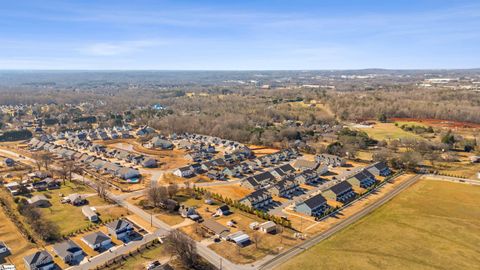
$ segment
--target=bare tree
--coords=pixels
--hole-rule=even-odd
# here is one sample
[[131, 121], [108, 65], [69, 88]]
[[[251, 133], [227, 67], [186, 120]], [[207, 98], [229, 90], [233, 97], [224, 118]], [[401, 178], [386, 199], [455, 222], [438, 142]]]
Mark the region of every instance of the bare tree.
[[200, 265], [200, 258], [197, 252], [196, 245], [195, 241], [194, 241], [185, 234], [177, 229], [170, 232], [166, 239], [165, 244], [166, 248], [180, 259], [181, 262], [189, 269], [197, 269]]
[[168, 185], [167, 189], [169, 198], [171, 199], [175, 197], [178, 191], [178, 185], [176, 184], [171, 184], [169, 185]]
[[154, 207], [158, 207], [167, 199], [168, 193], [167, 188], [160, 186], [158, 186], [155, 182], [151, 182], [149, 188], [145, 190], [145, 194], [148, 199], [153, 205]]
[[253, 239], [255, 244], [255, 248], [258, 249], [258, 246], [261, 241], [262, 237], [262, 235], [257, 231], [256, 230], [253, 234]]
[[106, 182], [102, 181], [98, 181], [96, 184], [96, 190], [99, 197], [106, 201], [108, 198], [108, 184]]
[[43, 152], [39, 154], [39, 157], [43, 164], [46, 171], [50, 170], [49, 169], [49, 165], [51, 164], [53, 157], [53, 155], [51, 153], [47, 152]]

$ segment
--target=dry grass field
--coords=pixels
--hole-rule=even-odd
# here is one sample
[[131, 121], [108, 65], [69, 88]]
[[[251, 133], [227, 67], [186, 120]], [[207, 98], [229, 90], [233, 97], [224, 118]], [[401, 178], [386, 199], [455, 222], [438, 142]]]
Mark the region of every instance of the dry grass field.
[[306, 251], [279, 268], [283, 270], [290, 269], [394, 269], [479, 269], [480, 239], [480, 187], [476, 186], [446, 182], [422, 180], [367, 217], [312, 248]]
[[378, 140], [387, 140], [406, 138], [411, 138], [420, 139], [420, 136], [410, 132], [405, 131], [398, 127], [393, 123], [382, 123], [378, 122], [371, 127], [365, 128], [353, 128], [365, 132], [372, 138]]
[[[0, 208], [0, 241], [4, 241], [11, 251], [12, 254], [6, 258], [6, 262], [12, 263], [18, 266], [17, 269], [23, 269], [23, 257], [35, 252], [36, 248], [36, 245], [28, 241], [20, 232], [15, 224], [7, 217], [2, 208]], [[0, 259], [0, 264], [4, 263]]]
[[238, 200], [246, 196], [252, 192], [252, 190], [240, 186], [240, 184], [233, 184], [231, 185], [215, 186], [205, 187], [208, 191], [222, 195], [223, 197], [227, 197], [232, 199], [233, 200]]

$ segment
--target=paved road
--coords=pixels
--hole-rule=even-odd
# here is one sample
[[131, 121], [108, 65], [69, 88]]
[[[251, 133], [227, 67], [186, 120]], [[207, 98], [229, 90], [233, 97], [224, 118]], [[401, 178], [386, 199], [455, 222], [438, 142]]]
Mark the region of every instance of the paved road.
[[309, 248], [326, 239], [341, 230], [357, 221], [372, 212], [376, 209], [413, 184], [419, 179], [420, 179], [421, 175], [416, 175], [398, 185], [396, 188], [386, 195], [379, 200], [369, 205], [358, 212], [338, 223], [322, 233], [314, 237], [307, 240], [301, 244], [296, 246], [285, 252], [280, 254], [279, 255], [260, 266], [259, 269], [274, 269], [281, 264], [289, 260], [300, 253]]

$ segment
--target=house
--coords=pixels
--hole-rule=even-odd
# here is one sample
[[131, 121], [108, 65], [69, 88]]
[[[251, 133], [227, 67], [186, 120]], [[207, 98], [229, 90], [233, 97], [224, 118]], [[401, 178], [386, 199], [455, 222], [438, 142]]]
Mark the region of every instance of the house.
[[238, 231], [234, 233], [227, 236], [227, 240], [236, 243], [238, 246], [243, 247], [244, 247], [250, 244], [251, 242], [251, 241], [248, 235], [242, 231]]
[[147, 168], [155, 168], [159, 165], [157, 165], [157, 160], [152, 158], [144, 158], [141, 162], [142, 167]]
[[182, 206], [179, 210], [180, 215], [185, 218], [188, 218], [195, 221], [201, 221], [202, 219], [202, 218], [197, 212], [194, 207], [186, 207], [182, 205]]
[[364, 188], [368, 188], [375, 184], [376, 182], [375, 176], [368, 170], [367, 169], [363, 169], [363, 170], [357, 172], [352, 175], [345, 180], [352, 185], [352, 186]]
[[326, 199], [322, 194], [318, 194], [314, 196], [307, 199], [306, 200], [295, 205], [295, 211], [301, 213], [311, 216], [313, 216], [317, 217], [323, 215], [323, 214], [329, 207]]
[[103, 250], [108, 248], [111, 244], [111, 238], [102, 232], [94, 232], [92, 233], [87, 235], [82, 238], [82, 241], [94, 250]]
[[134, 229], [133, 224], [128, 221], [124, 219], [119, 219], [112, 222], [106, 224], [106, 226], [109, 232], [109, 234], [114, 235], [117, 237], [115, 238], [122, 240], [129, 236]]
[[69, 203], [75, 206], [80, 206], [85, 204], [88, 202], [85, 197], [86, 196], [82, 195], [74, 193], [75, 194], [71, 194], [63, 198], [62, 202], [67, 203]]
[[82, 249], [76, 244], [71, 240], [66, 240], [53, 246], [53, 250], [58, 257], [62, 259], [65, 263], [70, 264], [75, 264], [81, 262], [84, 256], [82, 255], [84, 254]]
[[259, 231], [265, 233], [269, 233], [273, 234], [276, 233], [277, 229], [277, 225], [272, 221], [268, 221], [263, 223], [262, 223], [257, 226]]
[[271, 195], [267, 190], [263, 189], [260, 189], [253, 192], [240, 200], [238, 201], [241, 203], [253, 208], [260, 209], [267, 206], [273, 202], [272, 196]]
[[295, 181], [293, 177], [290, 177], [279, 181], [268, 188], [268, 190], [272, 196], [288, 197], [297, 190], [299, 189], [299, 184]]
[[231, 213], [230, 209], [228, 205], [224, 205], [220, 206], [220, 207], [216, 209], [216, 211], [214, 215], [219, 216], [223, 216], [230, 215]]
[[346, 164], [346, 160], [343, 158], [339, 157], [335, 155], [325, 154], [321, 154], [316, 156], [316, 161], [324, 165], [335, 167], [343, 166]]
[[229, 234], [230, 230], [229, 228], [223, 225], [212, 219], [208, 219], [201, 223], [201, 227], [209, 233], [215, 235], [213, 236], [220, 237], [226, 239], [227, 235]]
[[122, 167], [115, 173], [117, 176], [125, 180], [136, 178], [140, 177], [140, 173], [139, 170], [126, 167]]
[[319, 164], [315, 161], [311, 161], [304, 159], [296, 159], [292, 164], [293, 167], [297, 170], [303, 171], [304, 170], [308, 169], [315, 170]]
[[242, 180], [241, 185], [242, 187], [246, 187], [247, 188], [256, 190], [261, 188], [263, 186], [255, 180], [254, 177], [249, 177]]
[[14, 196], [19, 195], [21, 192], [21, 185], [17, 182], [12, 182], [5, 184], [4, 187], [7, 188], [10, 193]]
[[290, 164], [286, 164], [279, 167], [278, 167], [271, 171], [269, 172], [276, 178], [281, 178], [287, 175], [291, 174], [295, 172], [295, 168], [291, 165]]
[[184, 177], [185, 178], [190, 177], [194, 175], [194, 173], [193, 169], [189, 166], [185, 166], [177, 169], [173, 172], [173, 174], [180, 177]]
[[341, 202], [345, 202], [355, 196], [355, 194], [350, 183], [346, 181], [343, 181], [333, 186], [322, 193], [324, 197], [331, 200], [335, 200]]
[[225, 174], [221, 171], [217, 169], [210, 169], [206, 174], [207, 177], [214, 180], [225, 180]]
[[94, 212], [91, 207], [87, 206], [83, 206], [82, 208], [82, 212], [85, 217], [90, 221], [93, 222], [97, 222], [99, 219], [97, 213]]
[[51, 205], [48, 199], [43, 195], [36, 195], [27, 200], [28, 204], [34, 207], [47, 207], [51, 206]]
[[4, 257], [10, 254], [10, 251], [8, 247], [5, 243], [0, 241], [0, 258]]
[[320, 179], [317, 172], [313, 170], [308, 169], [306, 170], [305, 170], [299, 174], [296, 175], [294, 179], [299, 184], [313, 184], [317, 182]]
[[377, 162], [366, 167], [365, 170], [376, 176], [384, 176], [384, 177], [389, 175], [392, 173], [388, 166], [387, 166], [385, 162], [381, 161], [382, 162]]
[[25, 257], [24, 256], [24, 260], [25, 268], [28, 270], [48, 270], [56, 268], [56, 264], [54, 263], [53, 258], [48, 252], [43, 250], [44, 251], [39, 251]]

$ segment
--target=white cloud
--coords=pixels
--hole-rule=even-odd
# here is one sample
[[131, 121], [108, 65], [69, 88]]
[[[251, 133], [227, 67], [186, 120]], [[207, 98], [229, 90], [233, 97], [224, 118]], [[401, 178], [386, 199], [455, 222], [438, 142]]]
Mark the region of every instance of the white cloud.
[[145, 48], [163, 45], [167, 43], [163, 41], [153, 40], [137, 40], [135, 41], [111, 42], [101, 42], [90, 44], [82, 48], [81, 51], [86, 54], [96, 56], [113, 56], [118, 55], [125, 54], [141, 50]]

